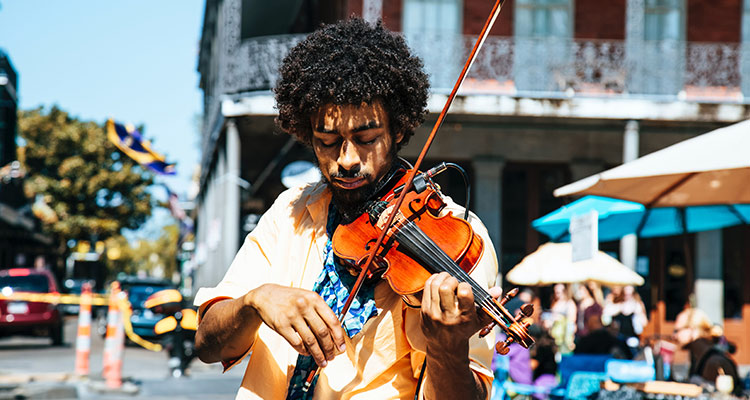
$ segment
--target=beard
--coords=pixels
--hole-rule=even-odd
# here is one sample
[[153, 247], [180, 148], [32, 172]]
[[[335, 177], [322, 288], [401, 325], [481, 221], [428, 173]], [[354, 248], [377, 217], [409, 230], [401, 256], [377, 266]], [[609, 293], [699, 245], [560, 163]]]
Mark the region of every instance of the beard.
[[[338, 211], [342, 217], [342, 223], [347, 224], [352, 222], [364, 212], [369, 199], [382, 188], [385, 182], [383, 178], [388, 175], [393, 169], [397, 152], [395, 142], [387, 154], [386, 163], [383, 174], [375, 179], [368, 173], [362, 173], [359, 169], [355, 170], [339, 170], [331, 173], [327, 176], [321, 172], [322, 179], [332, 191], [332, 200]], [[360, 187], [353, 189], [344, 189], [332, 184], [332, 180], [337, 178], [364, 178], [367, 183]]]
[[[364, 212], [367, 202], [377, 190], [377, 182], [370, 182], [356, 189], [343, 189], [333, 185], [328, 180], [328, 184], [332, 192], [332, 201], [341, 215], [344, 225], [353, 221]], [[364, 174], [365, 179], [369, 179], [369, 174]]]

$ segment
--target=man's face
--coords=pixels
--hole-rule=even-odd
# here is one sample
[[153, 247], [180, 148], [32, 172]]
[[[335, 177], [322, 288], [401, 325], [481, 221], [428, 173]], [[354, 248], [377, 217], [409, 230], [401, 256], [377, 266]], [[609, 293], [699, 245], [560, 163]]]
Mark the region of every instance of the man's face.
[[390, 169], [395, 153], [396, 144], [402, 140], [402, 134], [391, 135], [388, 116], [381, 102], [376, 100], [370, 104], [364, 103], [358, 105], [339, 105], [329, 104], [321, 107], [319, 111], [311, 117], [313, 135], [312, 144], [322, 174], [332, 190], [334, 201], [344, 215], [357, 212], [367, 198], [374, 193], [376, 184]]

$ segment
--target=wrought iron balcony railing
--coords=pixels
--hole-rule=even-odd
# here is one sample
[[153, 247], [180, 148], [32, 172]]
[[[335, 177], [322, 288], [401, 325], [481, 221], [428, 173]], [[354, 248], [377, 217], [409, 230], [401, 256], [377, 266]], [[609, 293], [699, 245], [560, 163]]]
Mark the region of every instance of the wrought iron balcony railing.
[[[745, 103], [750, 97], [750, 44], [704, 43], [669, 41], [613, 41], [548, 38], [543, 39], [491, 37], [486, 42], [462, 89], [462, 93], [503, 94], [521, 97], [564, 97], [587, 96], [616, 97], [657, 97], [667, 100], [690, 100], [729, 103]], [[210, 98], [217, 99], [222, 95], [270, 89], [276, 80], [278, 66], [288, 50], [303, 38], [299, 34], [258, 38], [242, 41], [219, 62], [214, 87], [208, 89]], [[461, 66], [475, 39], [470, 36], [407, 36], [408, 44], [423, 58], [434, 92], [446, 91], [453, 85]]]
[[[687, 99], [721, 102], [745, 102], [743, 93], [750, 94], [750, 46], [738, 44], [667, 41], [614, 41], [549, 38], [542, 39], [489, 37], [465, 83], [464, 93], [510, 94], [516, 96], [608, 96], [627, 96], [631, 97], [660, 96], [667, 100]], [[407, 37], [411, 46], [423, 57], [434, 90], [438, 91], [450, 88], [473, 41], [471, 37], [445, 37]]]

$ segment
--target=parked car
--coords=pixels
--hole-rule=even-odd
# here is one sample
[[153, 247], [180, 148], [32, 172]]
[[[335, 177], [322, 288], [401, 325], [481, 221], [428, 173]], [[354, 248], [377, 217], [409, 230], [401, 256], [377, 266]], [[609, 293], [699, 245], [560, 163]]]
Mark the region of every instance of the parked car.
[[149, 340], [155, 340], [157, 335], [154, 331], [155, 324], [164, 316], [156, 314], [151, 310], [145, 307], [145, 303], [148, 297], [161, 290], [168, 289], [176, 289], [175, 285], [170, 281], [161, 279], [151, 278], [127, 277], [119, 280], [120, 285], [122, 290], [127, 292], [129, 301], [132, 308], [132, 314], [130, 320], [134, 333], [143, 338]]
[[[63, 345], [63, 323], [62, 314], [58, 306], [54, 304], [43, 302], [15, 300], [0, 300], [0, 336], [15, 334], [48, 336], [54, 346]], [[54, 277], [50, 271], [25, 268], [14, 268], [6, 270], [0, 270], [0, 290], [6, 297], [16, 293], [58, 293], [58, 286]]]

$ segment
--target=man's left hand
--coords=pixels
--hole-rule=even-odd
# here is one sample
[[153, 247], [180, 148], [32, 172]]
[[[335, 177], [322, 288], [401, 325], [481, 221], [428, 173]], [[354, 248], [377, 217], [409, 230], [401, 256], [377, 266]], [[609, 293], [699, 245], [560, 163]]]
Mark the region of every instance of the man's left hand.
[[430, 348], [439, 348], [449, 350], [467, 346], [470, 337], [486, 324], [477, 314], [473, 293], [471, 287], [468, 283], [459, 281], [445, 272], [431, 276], [426, 282], [422, 296], [421, 313], [421, 327]]

